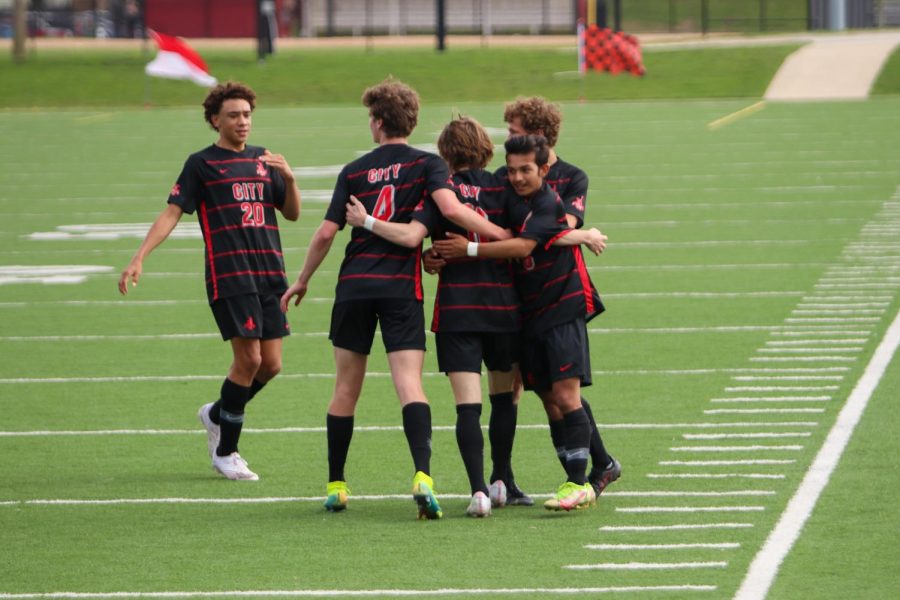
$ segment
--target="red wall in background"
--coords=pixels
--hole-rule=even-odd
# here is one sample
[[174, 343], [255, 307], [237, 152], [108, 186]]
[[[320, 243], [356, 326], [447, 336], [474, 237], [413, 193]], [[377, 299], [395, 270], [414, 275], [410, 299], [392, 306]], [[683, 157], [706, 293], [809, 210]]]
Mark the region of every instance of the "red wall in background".
[[[145, 0], [145, 21], [148, 28], [167, 34], [190, 38], [221, 38], [226, 37], [253, 38], [257, 37], [257, 0]], [[276, 11], [280, 8], [281, 0], [276, 0]]]

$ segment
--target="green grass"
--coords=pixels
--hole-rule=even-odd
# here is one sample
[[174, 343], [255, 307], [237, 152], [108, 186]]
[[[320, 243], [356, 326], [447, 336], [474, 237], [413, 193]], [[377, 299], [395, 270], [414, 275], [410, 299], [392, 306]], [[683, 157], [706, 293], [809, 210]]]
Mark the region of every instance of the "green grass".
[[[450, 48], [444, 55], [427, 48], [402, 49], [377, 47], [372, 53], [361, 49], [285, 49], [263, 64], [258, 64], [250, 51], [210, 50], [202, 52], [212, 73], [221, 80], [231, 79], [249, 82], [267, 106], [358, 104], [362, 89], [392, 75], [416, 87], [424, 102], [504, 101], [516, 95], [540, 94], [558, 101], [585, 100], [761, 97], [783, 59], [798, 46], [788, 45], [775, 47], [692, 50], [673, 52], [646, 51], [644, 57], [647, 74], [643, 79], [624, 74], [589, 73], [584, 79], [578, 77], [574, 46], [567, 49], [527, 48]], [[30, 56], [24, 64], [14, 64], [8, 55], [0, 58], [0, 77], [5, 83], [0, 107], [117, 107], [140, 106], [147, 102], [155, 106], [199, 105], [205, 95], [203, 89], [189, 83], [145, 77], [142, 70], [151, 57], [136, 50], [59, 51], [47, 49]]]
[[891, 55], [885, 63], [872, 88], [872, 95], [895, 95], [900, 94], [900, 49], [896, 49]]
[[[316, 275], [305, 304], [289, 313], [294, 334], [285, 341], [284, 371], [250, 406], [241, 450], [262, 479], [250, 486], [225, 482], [211, 472], [195, 409], [215, 396], [230, 359], [229, 348], [214, 336], [161, 338], [157, 335], [215, 333], [202, 288], [202, 250], [198, 239], [170, 239], [147, 260], [140, 286], [120, 300], [114, 283], [140, 239], [34, 239], [31, 234], [75, 225], [149, 223], [159, 211], [186, 155], [213, 140], [197, 109], [25, 111], [0, 112], [0, 132], [15, 142], [0, 150], [0, 171], [7, 185], [0, 195], [0, 265], [96, 265], [111, 269], [77, 284], [0, 284], [3, 360], [0, 364], [0, 451], [6, 465], [0, 488], [0, 593], [282, 590], [392, 590], [569, 588], [703, 584], [715, 591], [641, 592], [627, 597], [692, 599], [730, 598], [795, 490], [900, 304], [896, 279], [886, 278], [881, 288], [844, 288], [887, 299], [873, 322], [858, 322], [867, 335], [853, 363], [813, 361], [803, 367], [845, 366], [829, 401], [822, 415], [707, 415], [748, 370], [798, 365], [753, 362], [805, 297], [826, 294], [837, 270], [857, 263], [856, 243], [900, 185], [900, 100], [882, 97], [866, 103], [777, 104], [714, 131], [706, 124], [750, 105], [751, 100], [567, 103], [559, 153], [592, 177], [586, 221], [610, 235], [610, 249], [587, 263], [609, 310], [590, 324], [595, 385], [586, 391], [610, 449], [624, 464], [624, 476], [594, 510], [564, 515], [510, 507], [481, 522], [464, 517], [467, 484], [452, 430], [455, 417], [449, 386], [427, 353], [425, 386], [435, 414], [433, 473], [446, 519], [418, 523], [409, 493], [411, 466], [384, 357], [377, 342], [356, 423], [396, 429], [356, 432], [346, 473], [354, 495], [347, 513], [328, 515], [320, 506], [326, 478], [325, 435], [321, 430], [274, 432], [275, 427], [321, 428], [333, 384], [330, 346], [325, 336], [345, 231]], [[775, 586], [771, 597], [890, 598], [896, 585], [892, 536], [900, 524], [892, 505], [897, 488], [893, 431], [898, 375], [896, 359]], [[287, 155], [295, 168], [344, 164], [371, 145], [362, 106], [283, 107], [265, 101], [255, 115], [253, 141]], [[548, 495], [562, 480], [537, 401], [523, 398], [514, 459], [519, 480], [529, 492]], [[704, 458], [706, 454], [671, 451], [672, 446], [802, 444], [801, 451], [769, 451], [764, 457], [797, 459], [791, 465], [701, 468], [659, 465], [659, 461]], [[333, 177], [308, 175], [299, 181], [307, 200], [299, 223], [281, 224], [288, 270], [293, 277], [326, 206], [310, 199], [331, 189]], [[426, 104], [413, 143], [432, 143], [454, 107], [501, 128], [502, 102]], [[567, 563], [725, 561], [727, 567], [676, 571], [568, 571]], [[774, 428], [811, 434], [789, 440], [687, 440], [683, 434], [760, 432], [772, 421], [818, 421], [818, 425]], [[752, 523], [740, 530], [626, 533], [600, 530], [609, 525], [702, 523], [716, 520]], [[584, 544], [738, 542], [738, 549], [587, 551]], [[628, 513], [636, 507], [759, 505], [765, 510], [730, 514]], [[784, 479], [656, 479], [651, 473], [732, 472], [783, 474]], [[191, 499], [198, 503], [37, 505], [33, 499]], [[866, 265], [894, 277], [900, 264], [888, 238]], [[742, 492], [775, 492], [765, 496], [675, 497], [641, 495], [646, 492]], [[272, 503], [213, 503], [217, 500], [284, 498]], [[84, 435], [7, 435], [67, 429]], [[743, 427], [698, 427], [737, 421], [757, 424]], [[744, 453], [722, 452], [712, 458], [744, 458]], [[429, 313], [434, 280], [426, 280]], [[96, 430], [138, 430], [100, 436]]]

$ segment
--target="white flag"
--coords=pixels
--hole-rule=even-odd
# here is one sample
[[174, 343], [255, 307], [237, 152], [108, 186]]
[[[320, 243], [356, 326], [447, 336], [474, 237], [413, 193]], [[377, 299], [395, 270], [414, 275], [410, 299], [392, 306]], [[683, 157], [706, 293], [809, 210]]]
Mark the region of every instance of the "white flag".
[[146, 65], [145, 73], [152, 76], [176, 79], [188, 79], [203, 87], [211, 87], [217, 84], [217, 79], [209, 74], [208, 68], [202, 58], [185, 42], [179, 38], [163, 34], [150, 30], [151, 34], [159, 47], [159, 51], [155, 59]]

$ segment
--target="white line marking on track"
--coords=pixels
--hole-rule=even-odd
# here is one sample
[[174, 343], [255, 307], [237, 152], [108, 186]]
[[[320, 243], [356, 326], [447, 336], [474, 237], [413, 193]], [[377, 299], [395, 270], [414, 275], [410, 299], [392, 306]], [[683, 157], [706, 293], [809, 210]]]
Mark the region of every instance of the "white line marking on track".
[[707, 562], [658, 563], [642, 563], [638, 562], [620, 563], [607, 563], [576, 565], [563, 565], [562, 568], [572, 570], [674, 570], [691, 569], [714, 568], [726, 568], [729, 563], [722, 561], [711, 561]]
[[584, 549], [597, 550], [671, 550], [694, 549], [721, 549], [723, 550], [740, 548], [742, 544], [734, 542], [726, 542], [722, 543], [690, 543], [668, 544], [588, 544], [584, 545]]
[[745, 452], [768, 451], [799, 451], [803, 449], [802, 445], [749, 445], [745, 446], [682, 446], [672, 447], [668, 450], [675, 452]]
[[761, 549], [752, 562], [742, 583], [734, 597], [735, 600], [761, 600], [765, 598], [777, 574], [784, 559], [793, 547], [837, 465], [868, 403], [879, 384], [900, 343], [900, 313], [898, 313], [872, 357], [862, 376], [848, 398], [835, 423], [797, 490]]
[[727, 479], [731, 478], [762, 479], [783, 479], [787, 476], [783, 474], [768, 474], [750, 473], [746, 474], [734, 473], [693, 473], [671, 474], [665, 474], [649, 473], [645, 476], [652, 479]]
[[704, 414], [794, 414], [817, 414], [826, 412], [824, 408], [762, 408], [758, 409], [713, 409], [703, 410]]
[[788, 392], [807, 391], [811, 392], [818, 391], [835, 391], [839, 389], [839, 386], [833, 385], [828, 386], [734, 386], [725, 388], [725, 392], [758, 392], [762, 393], [769, 392]]
[[813, 402], [830, 401], [833, 397], [827, 396], [762, 396], [754, 397], [750, 396], [721, 398], [712, 398], [709, 402], [718, 403], [737, 403], [760, 402]]
[[813, 434], [809, 432], [786, 432], [782, 433], [766, 432], [758, 433], [730, 433], [726, 434], [722, 433], [712, 434], [683, 434], [682, 437], [687, 440], [708, 440], [731, 439], [757, 439], [778, 438], [809, 437]]
[[604, 526], [600, 527], [598, 531], [613, 532], [621, 531], [624, 532], [637, 532], [658, 531], [681, 530], [722, 529], [739, 529], [754, 528], [754, 523], [745, 523], [734, 522], [730, 523], [685, 524], [663, 525], [636, 525]]
[[701, 513], [724, 512], [762, 512], [766, 508], [762, 506], [715, 506], [693, 507], [684, 506], [678, 507], [648, 506], [640, 507], [616, 507], [614, 511], [625, 513]]
[[739, 460], [704, 460], [682, 461], [675, 460], [671, 461], [659, 461], [659, 466], [725, 466], [748, 465], [780, 465], [797, 463], [794, 459], [741, 459]]

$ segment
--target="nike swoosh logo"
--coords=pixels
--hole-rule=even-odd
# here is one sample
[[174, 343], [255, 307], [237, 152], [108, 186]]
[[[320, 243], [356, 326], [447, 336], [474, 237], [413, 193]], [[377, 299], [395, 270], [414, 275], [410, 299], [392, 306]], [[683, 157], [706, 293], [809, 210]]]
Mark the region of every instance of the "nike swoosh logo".
[[565, 365], [559, 367], [559, 371], [562, 372], [566, 371], [572, 367], [573, 363], [569, 363]]

